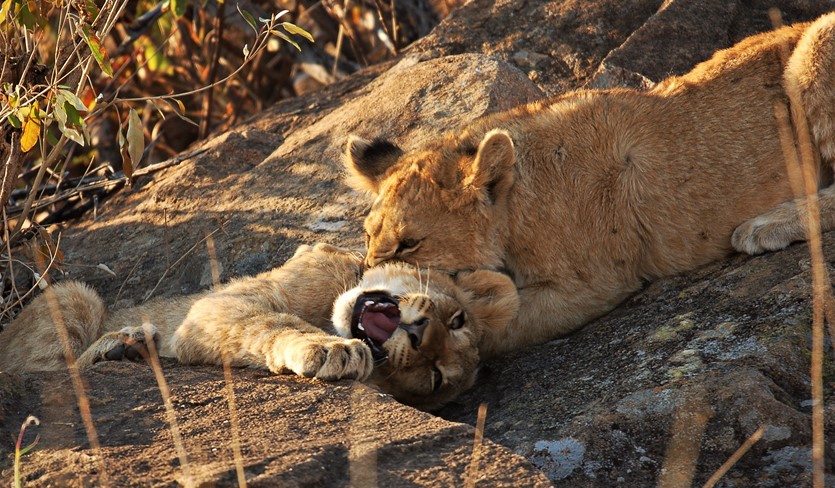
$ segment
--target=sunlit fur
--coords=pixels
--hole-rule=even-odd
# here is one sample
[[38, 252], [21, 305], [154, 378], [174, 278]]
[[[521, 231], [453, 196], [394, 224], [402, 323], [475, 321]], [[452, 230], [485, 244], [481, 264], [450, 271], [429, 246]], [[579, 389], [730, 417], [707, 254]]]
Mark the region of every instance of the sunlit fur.
[[[71, 349], [79, 367], [86, 368], [126, 348], [142, 349], [146, 334], [154, 337], [160, 355], [191, 364], [223, 365], [224, 360], [237, 367], [252, 367], [330, 380], [345, 378], [371, 381], [403, 402], [426, 408], [438, 406], [471, 386], [478, 364], [477, 340], [471, 338], [485, 327], [505, 327], [519, 306], [515, 288], [507, 276], [485, 271], [453, 279], [438, 276], [428, 285], [427, 274], [407, 265], [389, 265], [369, 271], [361, 285], [362, 256], [351, 251], [324, 244], [313, 246], [303, 246], [282, 266], [256, 276], [235, 280], [214, 290], [190, 296], [157, 299], [133, 308], [107, 312], [100, 295], [83, 283], [69, 281], [50, 287], [27, 306], [0, 335], [0, 371], [19, 372], [58, 370], [66, 368], [64, 352], [56, 327], [66, 328]], [[395, 295], [403, 297], [402, 313], [413, 314], [408, 297], [427, 297], [431, 306], [414, 310], [432, 319], [432, 332], [425, 335], [419, 350], [397, 354], [405, 359], [375, 367], [369, 346], [350, 335], [350, 314], [336, 314], [336, 329], [331, 322], [335, 299], [349, 290], [338, 302], [347, 305], [360, 286], [397, 290]], [[438, 321], [460, 309], [471, 311], [473, 319], [467, 331], [451, 334], [436, 325]], [[443, 370], [446, 384], [436, 390], [430, 386], [435, 368]], [[400, 334], [395, 334], [387, 348], [402, 346]]]
[[[428, 318], [428, 325], [418, 349], [413, 348], [405, 331], [399, 328], [383, 345], [388, 354], [388, 361], [376, 367], [370, 381], [382, 383], [384, 389], [403, 401], [429, 410], [449, 401], [474, 383], [480, 358], [478, 348], [482, 335], [496, 328], [502, 329], [513, 319], [518, 309], [518, 298], [512, 282], [506, 275], [485, 270], [461, 273], [453, 278], [426, 270], [416, 274], [411, 266], [401, 263], [389, 263], [366, 271], [359, 285], [340, 296], [335, 302], [333, 320], [339, 335], [350, 336], [350, 318], [358, 297], [365, 292], [384, 291], [398, 298], [402, 323], [412, 323]], [[462, 312], [466, 318], [461, 328], [450, 329], [451, 320]], [[439, 386], [434, 383], [437, 375], [435, 368], [443, 380]]]
[[[822, 163], [819, 181], [828, 181], [835, 156], [835, 12], [810, 24], [799, 24], [745, 39], [682, 76], [666, 79], [647, 93], [623, 89], [574, 92], [483, 118], [411, 152], [381, 151], [355, 138], [349, 142], [345, 165], [356, 188], [372, 194], [374, 201], [364, 226], [368, 236], [368, 266], [397, 259], [446, 271], [486, 268], [506, 270], [513, 276], [521, 297], [520, 315], [507, 328], [485, 335], [480, 346], [483, 358], [565, 335], [610, 310], [648, 280], [688, 270], [727, 255], [734, 249], [754, 253], [778, 249], [803, 238], [803, 206], [793, 202], [775, 117], [775, 105], [787, 105], [784, 83], [798, 84]], [[835, 228], [835, 187], [820, 191], [823, 229]], [[780, 54], [784, 45], [791, 54], [784, 68]], [[365, 163], [365, 152], [376, 155], [373, 166]]]

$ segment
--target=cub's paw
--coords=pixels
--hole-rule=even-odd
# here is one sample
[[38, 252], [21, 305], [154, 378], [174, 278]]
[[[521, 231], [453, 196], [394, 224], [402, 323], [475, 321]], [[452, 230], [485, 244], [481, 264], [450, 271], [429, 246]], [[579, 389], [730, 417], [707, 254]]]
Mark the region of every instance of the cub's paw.
[[125, 327], [112, 335], [111, 340], [104, 342], [99, 350], [99, 355], [96, 361], [117, 361], [125, 359], [132, 361], [140, 361], [149, 356], [150, 352], [147, 342], [147, 338], [151, 337], [154, 343], [154, 348], [159, 351], [160, 336], [156, 327], [147, 323], [140, 326], [133, 326]]
[[785, 209], [779, 209], [772, 212], [748, 220], [736, 228], [731, 239], [733, 247], [738, 251], [753, 255], [783, 249], [793, 242], [805, 239], [805, 231], [802, 221], [796, 212], [790, 212]]
[[370, 348], [360, 340], [331, 337], [317, 337], [301, 341], [294, 347], [285, 352], [285, 367], [301, 376], [318, 378], [329, 381], [333, 381], [341, 379], [352, 379], [363, 381], [369, 377], [373, 368], [373, 360]]

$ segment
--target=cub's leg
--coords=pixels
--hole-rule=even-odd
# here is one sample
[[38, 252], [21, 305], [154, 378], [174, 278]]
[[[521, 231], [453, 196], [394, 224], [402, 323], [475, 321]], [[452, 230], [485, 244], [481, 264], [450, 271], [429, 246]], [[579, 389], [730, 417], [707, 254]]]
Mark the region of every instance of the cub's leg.
[[147, 323], [139, 326], [128, 326], [118, 331], [106, 333], [101, 337], [80, 356], [77, 363], [80, 368], [86, 368], [100, 361], [119, 361], [125, 359], [132, 361], [141, 361], [150, 354], [146, 338], [151, 338], [154, 342], [155, 349], [159, 352], [159, 345], [160, 337], [159, 333], [154, 325]]
[[[753, 255], [783, 249], [793, 242], [806, 240], [806, 218], [808, 210], [804, 202], [792, 201], [780, 205], [774, 209], [747, 221], [737, 227], [732, 236], [732, 244], [736, 250]], [[822, 232], [835, 229], [835, 186], [830, 186], [818, 192], [818, 199], [820, 210], [820, 224]]]
[[67, 367], [63, 347], [57, 327], [63, 326], [67, 332], [70, 348], [76, 357], [80, 354], [102, 334], [104, 325], [105, 306], [99, 295], [85, 284], [78, 282], [68, 281], [49, 287], [25, 307], [0, 335], [0, 371], [17, 372], [60, 370]]
[[224, 354], [232, 366], [264, 368], [278, 374], [292, 372], [298, 375], [326, 380], [351, 379], [364, 380], [371, 376], [373, 361], [370, 349], [362, 341], [330, 335], [292, 314], [260, 311], [254, 313], [242, 314], [226, 313], [194, 317], [190, 315], [174, 334], [171, 347], [179, 361], [190, 364], [222, 364]]
[[[820, 150], [822, 166], [833, 166], [835, 162], [835, 13], [830, 13], [818, 19], [804, 33], [788, 61], [784, 74], [785, 82], [799, 87], [801, 100], [815, 143]], [[782, 249], [793, 242], [805, 239], [805, 222], [807, 210], [805, 205], [794, 202], [787, 202], [768, 212], [745, 222], [736, 229], [732, 237], [732, 244], [737, 250], [751, 254]], [[835, 229], [835, 189], [829, 187], [818, 192], [820, 206], [822, 231]]]

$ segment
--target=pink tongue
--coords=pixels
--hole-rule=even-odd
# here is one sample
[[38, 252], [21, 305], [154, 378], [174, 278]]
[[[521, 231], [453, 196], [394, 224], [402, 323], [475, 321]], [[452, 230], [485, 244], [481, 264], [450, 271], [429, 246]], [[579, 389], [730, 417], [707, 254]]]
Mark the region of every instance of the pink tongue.
[[389, 317], [384, 313], [367, 310], [363, 315], [362, 320], [362, 325], [368, 337], [378, 343], [383, 343], [391, 337], [398, 327], [399, 321], [397, 317]]

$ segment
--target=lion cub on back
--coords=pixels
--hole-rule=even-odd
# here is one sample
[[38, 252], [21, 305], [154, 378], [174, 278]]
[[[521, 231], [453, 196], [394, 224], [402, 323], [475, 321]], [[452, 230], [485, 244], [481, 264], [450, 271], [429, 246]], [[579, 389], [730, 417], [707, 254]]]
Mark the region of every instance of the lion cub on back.
[[[507, 328], [490, 330], [479, 346], [486, 357], [566, 335], [608, 311], [650, 279], [689, 270], [729, 254], [733, 248], [750, 253], [779, 249], [804, 237], [803, 206], [793, 202], [775, 110], [787, 110], [786, 83], [799, 88], [823, 171], [835, 162], [835, 12], [810, 23], [791, 26], [748, 38], [695, 67], [690, 73], [665, 80], [648, 92], [624, 90], [579, 91], [486, 117], [406, 154], [389, 141], [351, 139], [346, 150], [352, 185], [376, 196], [366, 222], [368, 266], [399, 259], [447, 271], [483, 268], [507, 270], [513, 277], [521, 298], [520, 314]], [[835, 187], [820, 190], [823, 229], [835, 228]], [[784, 46], [791, 53], [785, 67], [780, 59]]]
[[56, 320], [67, 329], [78, 366], [84, 369], [102, 360], [140, 359], [146, 350], [145, 337], [153, 337], [160, 355], [191, 364], [223, 364], [224, 358], [231, 366], [264, 368], [276, 373], [290, 373], [327, 380], [346, 378], [372, 382], [401, 401], [423, 408], [435, 408], [473, 385], [479, 360], [477, 344], [484, 328], [505, 327], [518, 309], [518, 298], [512, 282], [504, 275], [486, 270], [460, 274], [454, 278], [419, 270], [407, 264], [389, 264], [363, 272], [362, 258], [358, 253], [319, 243], [315, 247], [303, 246], [282, 266], [253, 277], [238, 279], [218, 289], [190, 296], [156, 299], [140, 306], [108, 313], [99, 295], [82, 282], [64, 282], [49, 288], [26, 307], [0, 335], [0, 371], [19, 372], [65, 369], [64, 351], [56, 333]]

